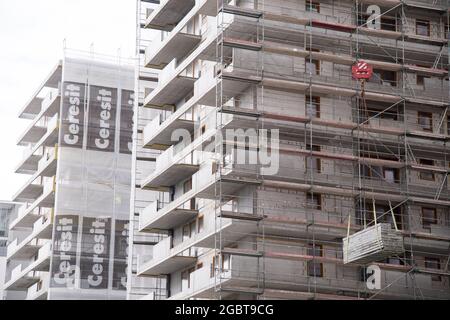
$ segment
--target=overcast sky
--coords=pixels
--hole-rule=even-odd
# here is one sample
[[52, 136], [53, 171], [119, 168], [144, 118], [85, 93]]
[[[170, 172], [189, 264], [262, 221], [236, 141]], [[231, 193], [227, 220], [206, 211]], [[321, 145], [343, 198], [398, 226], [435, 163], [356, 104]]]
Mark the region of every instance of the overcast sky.
[[92, 43], [95, 52], [116, 56], [119, 47], [123, 57], [133, 57], [135, 50], [135, 0], [24, 0], [18, 1], [0, 0], [0, 148], [1, 152], [0, 173], [0, 200], [10, 200], [12, 196], [25, 182], [29, 176], [14, 174], [14, 169], [22, 157], [22, 149], [16, 145], [16, 140], [30, 121], [17, 119], [18, 112], [30, 98], [58, 60], [62, 58], [63, 48], [63, 40], [66, 39], [66, 45], [70, 48], [89, 51]]

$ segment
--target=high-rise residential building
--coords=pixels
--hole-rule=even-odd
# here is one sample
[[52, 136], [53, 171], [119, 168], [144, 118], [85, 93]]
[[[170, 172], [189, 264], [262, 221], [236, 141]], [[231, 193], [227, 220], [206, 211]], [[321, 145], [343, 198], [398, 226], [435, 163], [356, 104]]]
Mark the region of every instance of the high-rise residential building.
[[132, 127], [134, 96], [134, 61], [112, 57], [66, 49], [63, 60], [57, 63], [32, 97], [19, 113], [19, 118], [30, 119], [30, 124], [18, 140], [18, 144], [24, 148], [24, 157], [15, 169], [17, 173], [31, 175], [26, 184], [13, 196], [13, 201], [24, 203], [9, 221], [10, 241], [7, 247], [7, 269], [5, 287], [6, 299], [126, 299], [126, 284], [132, 153]]
[[[448, 65], [449, 3], [444, 0], [340, 0], [165, 0], [154, 6], [143, 0], [138, 2], [138, 46], [141, 64], [138, 69], [138, 95], [135, 132], [132, 247], [133, 279], [128, 288], [130, 298], [153, 299], [434, 299], [450, 298], [449, 258], [450, 234], [449, 138], [450, 130]], [[358, 243], [367, 245], [360, 256], [352, 255]], [[394, 249], [387, 234], [401, 243]], [[154, 76], [147, 75], [157, 69], [157, 84]]]
[[6, 251], [8, 240], [8, 224], [10, 216], [13, 216], [18, 208], [18, 204], [12, 202], [6, 201], [0, 201], [0, 300], [3, 300], [3, 289], [6, 272]]
[[147, 67], [144, 63], [147, 49], [159, 43], [160, 33], [150, 29], [143, 28], [148, 15], [157, 8], [158, 1], [142, 1], [138, 0], [136, 14], [137, 30], [136, 54], [137, 58], [135, 70], [135, 96], [136, 94], [133, 135], [133, 147], [132, 184], [130, 214], [130, 239], [128, 278], [127, 298], [131, 300], [146, 298], [163, 299], [167, 297], [166, 290], [166, 280], [161, 277], [141, 277], [137, 276], [138, 257], [151, 256], [152, 248], [162, 237], [156, 233], [139, 232], [139, 213], [154, 201], [156, 201], [159, 194], [155, 191], [142, 189], [141, 184], [143, 179], [154, 170], [156, 157], [161, 153], [157, 150], [142, 148], [143, 131], [147, 123], [159, 115], [159, 111], [143, 107], [145, 96], [157, 86], [159, 70]]

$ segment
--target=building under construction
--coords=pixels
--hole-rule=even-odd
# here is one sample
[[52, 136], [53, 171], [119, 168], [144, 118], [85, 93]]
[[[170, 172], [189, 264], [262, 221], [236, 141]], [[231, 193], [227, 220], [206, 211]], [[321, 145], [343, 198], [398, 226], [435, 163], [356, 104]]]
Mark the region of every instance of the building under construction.
[[[449, 134], [450, 130], [448, 63], [449, 3], [445, 0], [182, 0], [142, 1], [138, 2], [138, 44], [140, 59], [134, 154], [133, 242], [132, 281], [128, 288], [132, 298], [159, 299], [450, 299], [450, 187], [448, 181], [450, 166]], [[360, 64], [374, 70], [368, 78], [360, 80], [353, 71]], [[278, 159], [275, 173], [269, 168], [272, 164], [262, 159], [264, 149], [271, 160]], [[359, 243], [368, 247], [356, 248]]]
[[131, 182], [132, 144], [132, 123], [134, 100], [134, 66], [129, 60], [86, 52], [64, 49], [64, 59], [59, 61], [19, 113], [19, 118], [26, 119], [30, 122], [17, 142], [24, 150], [23, 158], [16, 168], [15, 173], [30, 175], [29, 179], [12, 197], [17, 202], [9, 217], [9, 234], [6, 257], [5, 299], [10, 300], [37, 300], [126, 299], [128, 237]]

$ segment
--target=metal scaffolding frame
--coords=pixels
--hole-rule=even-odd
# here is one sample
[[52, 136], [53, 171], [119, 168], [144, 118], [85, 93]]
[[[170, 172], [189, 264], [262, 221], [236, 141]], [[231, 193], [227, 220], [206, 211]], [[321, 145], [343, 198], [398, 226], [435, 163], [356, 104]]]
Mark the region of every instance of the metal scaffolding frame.
[[[215, 274], [212, 297], [222, 299], [237, 297], [342, 298], [374, 299], [380, 297], [397, 297], [394, 293], [387, 292], [403, 280], [413, 293], [399, 296], [405, 298], [428, 298], [427, 294], [416, 281], [415, 275], [432, 271], [416, 266], [415, 256], [428, 253], [415, 249], [417, 240], [450, 241], [444, 237], [417, 231], [411, 206], [423, 204], [442, 208], [444, 225], [449, 226], [448, 155], [448, 134], [443, 130], [448, 107], [448, 85], [444, 82], [448, 74], [448, 61], [444, 61], [448, 42], [441, 42], [441, 48], [435, 58], [429, 53], [423, 54], [425, 62], [433, 61], [430, 67], [422, 67], [409, 45], [416, 43], [436, 46], [436, 39], [415, 38], [402, 27], [401, 32], [370, 29], [364, 23], [358, 24], [366, 1], [357, 1], [348, 13], [349, 21], [337, 23], [331, 17], [313, 18], [305, 11], [305, 18], [276, 12], [287, 12], [288, 8], [275, 8], [274, 4], [264, 0], [256, 1], [254, 8], [241, 7], [232, 1], [217, 0], [217, 35], [214, 42], [215, 51], [203, 59], [215, 62], [215, 97], [214, 112], [216, 131], [222, 132], [225, 128], [250, 124], [255, 130], [280, 128], [285, 144], [278, 149], [282, 155], [305, 158], [305, 174], [296, 168], [283, 168], [283, 174], [270, 178], [246, 168], [234, 169], [234, 174], [241, 177], [241, 183], [275, 189], [305, 193], [305, 201], [289, 205], [285, 199], [279, 198], [280, 212], [301, 210], [303, 215], [296, 217], [267, 214], [270, 210], [260, 204], [259, 195], [245, 196], [225, 191], [229, 163], [222, 147], [230, 144], [239, 149], [234, 142], [215, 140], [216, 147], [223, 153], [217, 155], [213, 196], [215, 218], [213, 255], [218, 262], [213, 261]], [[341, 265], [341, 241], [348, 228], [352, 233], [372, 224], [365, 214], [373, 214], [377, 220], [390, 218], [397, 229], [396, 216], [409, 254], [399, 258], [398, 265], [381, 262], [375, 262], [387, 270], [398, 270], [400, 275], [376, 292], [370, 292], [360, 283], [352, 290], [339, 286], [356, 280], [326, 279], [317, 273], [316, 265], [330, 264]], [[293, 102], [283, 96], [283, 92], [296, 92], [308, 98], [310, 107], [315, 104], [315, 96], [332, 96], [330, 109], [319, 110], [319, 117], [307, 113], [304, 117], [266, 109], [267, 94], [277, 90], [280, 104]], [[359, 83], [351, 79], [351, 73], [334, 71], [334, 63], [348, 67], [360, 59], [368, 61], [381, 70], [394, 71], [401, 76], [393, 84], [367, 83], [365, 98], [361, 98]], [[306, 261], [312, 265], [313, 275], [306, 276], [306, 285], [300, 281], [297, 289], [280, 289], [281, 283], [288, 283], [291, 277], [270, 273], [267, 259]], [[224, 264], [224, 255], [255, 258], [256, 274], [242, 270], [242, 286], [225, 284], [230, 279]], [[430, 133], [411, 122], [407, 112], [421, 104], [443, 109], [436, 129]], [[251, 244], [244, 233], [235, 245], [253, 246], [253, 250], [230, 246], [229, 234], [224, 232], [224, 221], [231, 218], [235, 220], [254, 221]], [[275, 69], [270, 54], [305, 58], [305, 69], [302, 74], [286, 75]], [[441, 90], [415, 90], [407, 78], [410, 72], [422, 74], [441, 80]], [[407, 12], [418, 4], [398, 1], [375, 18], [394, 15], [395, 28], [407, 20]], [[230, 213], [223, 209], [233, 200], [242, 200], [246, 197], [253, 202], [253, 214]], [[254, 92], [254, 107], [243, 107], [236, 90], [230, 88], [233, 81]], [[422, 172], [426, 175], [441, 176], [436, 187], [418, 185], [410, 180]], [[298, 236], [270, 234], [275, 225], [286, 223], [298, 227]], [[342, 121], [337, 115], [340, 101], [350, 102], [352, 122]], [[311, 67], [317, 61], [332, 62], [332, 74], [313, 73]], [[325, 196], [335, 205], [332, 211], [322, 212], [321, 205], [314, 207], [314, 201]], [[333, 167], [332, 174], [325, 174], [312, 163], [316, 161], [331, 161]], [[384, 166], [393, 169], [394, 181], [387, 184], [379, 170]], [[377, 103], [375, 108], [361, 114], [361, 106], [364, 99]], [[385, 116], [394, 118], [398, 127], [382, 125]], [[340, 231], [334, 241], [323, 235], [331, 229]], [[416, 162], [420, 156], [434, 161], [434, 166]], [[431, 3], [432, 9], [441, 12], [445, 2]], [[329, 10], [346, 10], [341, 0]], [[446, 9], [439, 25], [442, 29], [445, 17], [448, 26], [449, 13]], [[378, 213], [375, 203], [382, 203], [389, 208]], [[395, 44], [378, 42], [381, 37], [392, 39]], [[393, 1], [376, 1], [381, 6], [389, 6]], [[235, 63], [235, 51], [245, 63]], [[449, 276], [447, 258], [446, 271], [438, 273], [443, 277]], [[240, 148], [258, 150], [258, 146], [245, 145]], [[351, 171], [346, 171], [345, 163], [350, 163]], [[327, 9], [327, 4], [320, 4], [321, 8]], [[233, 116], [231, 123], [225, 115]], [[233, 16], [232, 22], [224, 18]], [[379, 77], [378, 82], [387, 82]]]

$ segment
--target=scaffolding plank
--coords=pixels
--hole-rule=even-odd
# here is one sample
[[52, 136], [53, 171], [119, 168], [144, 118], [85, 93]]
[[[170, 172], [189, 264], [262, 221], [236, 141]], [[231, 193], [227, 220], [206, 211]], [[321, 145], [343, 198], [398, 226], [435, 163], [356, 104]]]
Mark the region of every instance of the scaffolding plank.
[[263, 217], [265, 216], [252, 214], [236, 212], [226, 211], [221, 211], [220, 215], [219, 216], [223, 218], [238, 219], [242, 220], [255, 221], [259, 221], [265, 218]]
[[239, 7], [234, 5], [223, 5], [223, 6], [220, 10], [225, 13], [229, 14], [233, 14], [252, 18], [260, 18], [263, 14], [263, 12], [261, 11], [248, 8]]
[[262, 257], [263, 255], [264, 254], [260, 251], [244, 249], [232, 248], [227, 248], [227, 247], [223, 249], [220, 251], [224, 254], [227, 254], [240, 256], [253, 257]]

